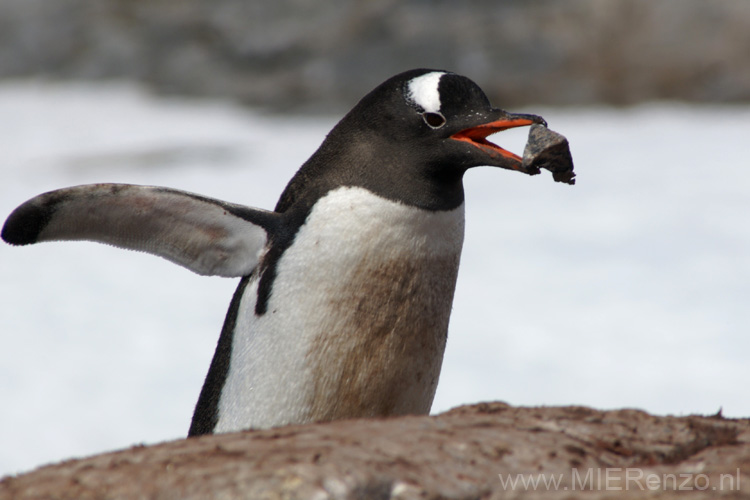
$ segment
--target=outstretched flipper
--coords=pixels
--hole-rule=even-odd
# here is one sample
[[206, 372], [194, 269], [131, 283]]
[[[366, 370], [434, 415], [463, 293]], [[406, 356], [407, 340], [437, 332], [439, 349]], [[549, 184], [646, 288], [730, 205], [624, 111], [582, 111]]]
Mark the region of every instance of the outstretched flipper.
[[270, 236], [278, 224], [279, 215], [274, 212], [250, 208], [168, 188], [122, 184], [92, 184], [56, 190], [36, 196], [18, 207], [8, 218], [2, 230], [2, 237], [8, 244], [23, 245], [44, 241], [65, 240], [85, 240], [105, 243], [123, 248], [146, 252], [163, 257], [198, 274], [237, 277], [250, 274], [256, 266]]

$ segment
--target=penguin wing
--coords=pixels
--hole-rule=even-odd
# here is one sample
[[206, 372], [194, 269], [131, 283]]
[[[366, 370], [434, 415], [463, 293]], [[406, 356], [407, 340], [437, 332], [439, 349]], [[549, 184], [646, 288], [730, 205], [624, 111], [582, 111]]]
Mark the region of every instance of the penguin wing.
[[248, 275], [255, 269], [272, 231], [278, 226], [280, 217], [277, 213], [233, 204], [182, 191], [159, 187], [118, 184], [93, 184], [73, 187], [52, 191], [35, 197], [16, 208], [8, 218], [2, 230], [2, 238], [10, 244], [23, 245], [44, 241], [65, 240], [85, 240], [106, 243], [122, 248], [143, 251], [163, 257], [198, 274], [236, 277]]

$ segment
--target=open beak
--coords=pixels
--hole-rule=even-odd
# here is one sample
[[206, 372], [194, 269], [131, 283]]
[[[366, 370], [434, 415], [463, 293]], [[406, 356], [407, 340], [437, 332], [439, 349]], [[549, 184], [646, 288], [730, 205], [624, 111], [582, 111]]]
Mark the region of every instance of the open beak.
[[450, 139], [466, 142], [480, 149], [494, 161], [490, 164], [509, 169], [525, 172], [521, 157], [496, 145], [486, 139], [489, 135], [512, 128], [531, 125], [537, 123], [547, 125], [545, 120], [540, 116], [528, 114], [511, 114], [500, 110], [496, 110], [500, 118], [461, 131], [452, 135]]

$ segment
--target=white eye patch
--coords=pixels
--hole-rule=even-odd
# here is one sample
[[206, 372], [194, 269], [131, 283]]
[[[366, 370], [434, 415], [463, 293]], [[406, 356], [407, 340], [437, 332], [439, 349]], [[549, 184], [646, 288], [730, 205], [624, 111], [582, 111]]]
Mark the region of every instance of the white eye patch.
[[407, 98], [414, 103], [422, 108], [425, 112], [432, 113], [439, 113], [441, 106], [440, 95], [438, 89], [440, 78], [447, 73], [441, 72], [431, 72], [410, 80], [407, 85]]

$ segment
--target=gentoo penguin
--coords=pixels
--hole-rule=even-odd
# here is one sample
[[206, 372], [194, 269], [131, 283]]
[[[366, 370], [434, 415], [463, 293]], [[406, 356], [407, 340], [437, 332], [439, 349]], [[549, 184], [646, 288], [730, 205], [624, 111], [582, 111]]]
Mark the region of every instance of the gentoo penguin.
[[117, 184], [84, 185], [45, 193], [22, 204], [10, 215], [2, 230], [2, 239], [16, 246], [52, 240], [89, 240], [156, 254], [199, 274], [242, 278], [231, 302], [189, 430], [189, 436], [347, 418], [429, 413], [438, 382], [464, 235], [464, 193], [461, 178], [470, 167], [485, 165], [531, 173], [539, 172], [524, 166], [520, 157], [488, 141], [486, 136], [509, 128], [547, 123], [536, 115], [513, 114], [492, 107], [482, 90], [468, 78], [444, 71], [417, 69], [394, 76], [370, 92], [332, 129], [319, 148], [291, 179], [273, 211], [251, 208], [168, 188]]

